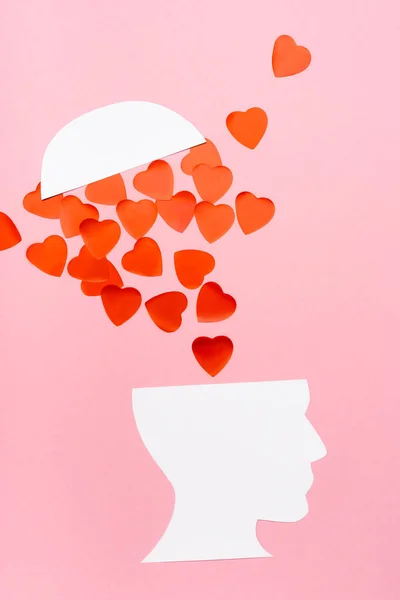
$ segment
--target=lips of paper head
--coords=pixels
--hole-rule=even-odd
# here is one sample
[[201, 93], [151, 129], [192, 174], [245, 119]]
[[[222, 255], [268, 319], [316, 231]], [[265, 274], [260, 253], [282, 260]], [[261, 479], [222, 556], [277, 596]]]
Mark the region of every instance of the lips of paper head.
[[85, 114], [72, 121], [57, 133], [48, 146], [43, 157], [41, 177], [41, 194], [43, 200], [78, 188], [122, 172], [197, 146], [206, 142], [201, 133], [188, 121], [173, 111], [163, 106], [149, 102], [129, 101], [106, 106]]

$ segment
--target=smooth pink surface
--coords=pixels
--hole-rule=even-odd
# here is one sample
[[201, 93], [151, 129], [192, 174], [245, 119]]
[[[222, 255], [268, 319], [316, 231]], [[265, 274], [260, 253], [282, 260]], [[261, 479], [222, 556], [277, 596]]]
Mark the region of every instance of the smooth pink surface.
[[[400, 12], [396, 1], [358, 0], [329, 3], [314, 0], [174, 2], [118, 0], [111, 2], [33, 0], [22, 3], [9, 0], [3, 8], [0, 34], [1, 54], [2, 188], [0, 208], [16, 220], [24, 243], [0, 255], [1, 313], [0, 473], [0, 598], [6, 600], [118, 600], [200, 599], [389, 600], [398, 598], [399, 482], [399, 442], [400, 235], [398, 27]], [[69, 120], [91, 108], [128, 98], [161, 102], [186, 116], [217, 144], [235, 175], [235, 192], [247, 189], [275, 200], [276, 218], [266, 230], [245, 238], [237, 227], [213, 248], [217, 259], [216, 280], [239, 301], [237, 315], [222, 325], [195, 324], [193, 304], [182, 331], [169, 335], [157, 330], [144, 311], [123, 328], [114, 328], [105, 316], [99, 299], [83, 297], [76, 281], [64, 275], [59, 281], [35, 270], [24, 258], [26, 246], [60, 230], [57, 222], [42, 220], [22, 211], [21, 199], [39, 180], [42, 154], [52, 135]], [[216, 381], [308, 378], [313, 396], [308, 415], [328, 447], [328, 457], [315, 465], [316, 482], [309, 495], [310, 514], [298, 524], [259, 523], [259, 538], [273, 559], [186, 564], [139, 564], [166, 527], [173, 501], [173, 492], [140, 443], [131, 411], [131, 387], [209, 382], [191, 355], [191, 340], [201, 335], [229, 334], [235, 342], [234, 358]], [[264, 107], [270, 119], [266, 137], [253, 153], [235, 142], [224, 127], [227, 113], [252, 106]], [[310, 48], [314, 58], [310, 70], [294, 78], [274, 79], [270, 64], [274, 39], [286, 33]], [[165, 253], [175, 247], [197, 247], [201, 239], [194, 225], [181, 237], [159, 224], [158, 237]], [[171, 271], [149, 291], [175, 289], [176, 282]]]

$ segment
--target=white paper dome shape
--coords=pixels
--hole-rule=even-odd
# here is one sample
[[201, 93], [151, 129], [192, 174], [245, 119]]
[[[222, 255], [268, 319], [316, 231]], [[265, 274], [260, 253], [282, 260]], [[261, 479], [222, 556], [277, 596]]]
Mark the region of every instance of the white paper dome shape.
[[43, 200], [105, 178], [188, 149], [206, 142], [200, 132], [187, 120], [175, 112], [161, 105], [143, 101], [126, 101], [99, 108], [84, 114], [72, 121], [60, 130], [50, 142], [44, 154], [41, 175], [41, 194]]

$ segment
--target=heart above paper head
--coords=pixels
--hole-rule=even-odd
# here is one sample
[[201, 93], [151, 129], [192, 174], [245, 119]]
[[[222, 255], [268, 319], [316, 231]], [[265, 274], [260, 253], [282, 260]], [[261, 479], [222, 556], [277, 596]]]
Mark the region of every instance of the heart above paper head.
[[298, 74], [307, 69], [311, 62], [311, 53], [307, 48], [297, 45], [293, 38], [287, 35], [282, 35], [276, 39], [273, 50], [272, 59], [272, 66], [275, 77], [286, 77]]
[[197, 361], [204, 370], [214, 378], [227, 365], [233, 353], [233, 343], [227, 336], [218, 336], [214, 338], [202, 337], [195, 339], [192, 345], [192, 351]]
[[197, 318], [199, 322], [208, 323], [221, 321], [229, 318], [236, 311], [236, 302], [233, 297], [223, 292], [221, 286], [214, 282], [206, 282], [201, 288], [198, 295], [196, 308]]

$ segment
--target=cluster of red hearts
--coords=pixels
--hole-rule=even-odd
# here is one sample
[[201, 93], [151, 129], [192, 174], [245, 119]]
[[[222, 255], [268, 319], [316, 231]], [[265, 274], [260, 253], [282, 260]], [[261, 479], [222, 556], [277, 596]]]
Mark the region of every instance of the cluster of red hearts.
[[[121, 265], [125, 271], [144, 277], [160, 277], [163, 272], [163, 257], [157, 241], [148, 235], [159, 215], [176, 232], [183, 233], [194, 218], [203, 237], [212, 245], [230, 230], [236, 218], [243, 233], [247, 235], [259, 230], [270, 222], [275, 212], [274, 204], [270, 199], [257, 197], [249, 191], [240, 192], [235, 198], [235, 211], [230, 205], [219, 202], [231, 188], [233, 177], [231, 170], [223, 164], [218, 150], [209, 139], [206, 143], [191, 149], [181, 162], [181, 170], [192, 178], [199, 200], [189, 191], [174, 192], [174, 172], [166, 160], [156, 160], [133, 178], [133, 187], [147, 198], [136, 201], [128, 200], [123, 178], [120, 174], [86, 185], [85, 192], [87, 203], [72, 195], [59, 195], [42, 202], [39, 183], [35, 191], [28, 193], [23, 200], [24, 209], [42, 218], [59, 220], [63, 236], [53, 235], [27, 248], [26, 255], [31, 264], [50, 276], [60, 277], [66, 269], [69, 275], [81, 282], [81, 291], [88, 296], [100, 296], [106, 313], [115, 326], [121, 326], [136, 314], [142, 303], [141, 293], [135, 288], [125, 286], [119, 272], [108, 257], [121, 238], [121, 226], [135, 241], [132, 249], [123, 255]], [[183, 287], [190, 290], [199, 289], [196, 304], [198, 322], [219, 322], [228, 318], [236, 311], [236, 301], [214, 281], [204, 282], [205, 277], [211, 274], [215, 266], [215, 259], [209, 252], [188, 248], [174, 253], [174, 264], [177, 277]], [[177, 331], [182, 323], [182, 315], [189, 303], [184, 292], [172, 291], [149, 298], [144, 305], [150, 317], [157, 327], [168, 333]], [[227, 129], [237, 141], [248, 149], [255, 149], [265, 134], [269, 120], [263, 109], [254, 107], [244, 112], [238, 111], [231, 113], [226, 120]], [[200, 366], [211, 376], [218, 374], [229, 361], [233, 352], [233, 343], [227, 336], [218, 336], [214, 338], [199, 337], [192, 343], [192, 351]], [[307, 68], [307, 50], [298, 46], [287, 36], [281, 36], [274, 44], [273, 67], [276, 77], [291, 75]], [[12, 247], [22, 241], [18, 229], [7, 215], [0, 213], [0, 251]], [[65, 239], [81, 236], [83, 245], [78, 255], [68, 260], [68, 248]], [[96, 205], [115, 206], [116, 219], [101, 220]]]

